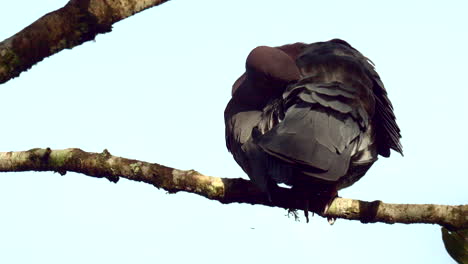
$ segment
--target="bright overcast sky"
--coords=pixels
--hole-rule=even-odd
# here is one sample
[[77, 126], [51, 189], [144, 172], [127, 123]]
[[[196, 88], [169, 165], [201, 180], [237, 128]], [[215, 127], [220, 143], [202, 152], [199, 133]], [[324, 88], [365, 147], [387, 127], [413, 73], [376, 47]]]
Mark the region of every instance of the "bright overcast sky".
[[[468, 88], [466, 81], [468, 36], [467, 1], [387, 1], [382, 6], [380, 1], [266, 1], [174, 0], [115, 24], [112, 33], [97, 36], [96, 40], [52, 56], [0, 87], [1, 124], [0, 151], [17, 151], [40, 147], [62, 148], [77, 147], [86, 151], [99, 152], [106, 148], [114, 155], [157, 163], [181, 169], [194, 169], [208, 175], [223, 177], [246, 177], [225, 148], [223, 110], [230, 97], [231, 84], [242, 73], [247, 53], [257, 45], [279, 45], [298, 41], [311, 42], [342, 38], [373, 60], [392, 100], [403, 137], [404, 158], [394, 153], [390, 159], [381, 158], [360, 182], [340, 192], [341, 197], [399, 203], [467, 204]], [[364, 224], [339, 219], [332, 227], [322, 218], [314, 216], [309, 224], [286, 217], [283, 209], [238, 204], [224, 205], [192, 194], [182, 193], [171, 195], [146, 184], [121, 180], [118, 184], [73, 173], [62, 177], [58, 174], [26, 172], [0, 174], [0, 263], [209, 263], [392, 263], [454, 263], [445, 251], [438, 225]], [[67, 0], [1, 0], [0, 41], [11, 36], [41, 16], [64, 5]]]

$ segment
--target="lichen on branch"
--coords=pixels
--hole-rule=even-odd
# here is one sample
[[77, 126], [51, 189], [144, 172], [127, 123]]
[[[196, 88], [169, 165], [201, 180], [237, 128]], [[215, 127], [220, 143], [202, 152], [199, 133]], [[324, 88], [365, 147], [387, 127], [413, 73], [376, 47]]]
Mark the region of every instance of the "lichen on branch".
[[[106, 178], [115, 183], [121, 178], [148, 183], [172, 193], [183, 191], [200, 195], [212, 200], [216, 200], [222, 203], [247, 203], [281, 207], [287, 209], [299, 209], [290, 190], [281, 188], [280, 194], [283, 198], [281, 204], [271, 204], [261, 192], [250, 181], [242, 179], [230, 179], [207, 176], [193, 170], [179, 170], [158, 164], [112, 156], [106, 149], [101, 153], [91, 153], [75, 148], [59, 150], [47, 149], [32, 149], [27, 151], [9, 152], [0, 152], [0, 172], [35, 171], [54, 171], [63, 175], [68, 171], [80, 173], [93, 177]], [[364, 223], [382, 222], [391, 224], [396, 223], [423, 223], [438, 224], [451, 230], [468, 228], [468, 205], [453, 206], [449, 205], [421, 204], [389, 204], [378, 201], [370, 202], [341, 198], [335, 198], [326, 211], [317, 213], [324, 217], [340, 218], [351, 220], [358, 220]]]

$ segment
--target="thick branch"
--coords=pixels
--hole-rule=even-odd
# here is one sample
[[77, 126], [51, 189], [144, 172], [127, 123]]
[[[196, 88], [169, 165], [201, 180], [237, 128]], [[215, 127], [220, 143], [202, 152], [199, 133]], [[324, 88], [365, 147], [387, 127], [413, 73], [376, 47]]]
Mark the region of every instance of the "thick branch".
[[[193, 193], [224, 203], [239, 203], [260, 204], [268, 206], [277, 206], [289, 209], [303, 209], [296, 206], [289, 189], [282, 189], [283, 204], [272, 205], [256, 187], [249, 181], [241, 179], [229, 179], [206, 176], [192, 170], [179, 170], [157, 164], [122, 158], [113, 156], [106, 150], [101, 153], [90, 153], [77, 149], [52, 150], [48, 149], [32, 149], [28, 151], [12, 152], [0, 152], [0, 172], [29, 171], [54, 171], [63, 175], [68, 171], [85, 174], [89, 176], [108, 179], [113, 182], [117, 182], [122, 177], [131, 180], [144, 182], [166, 190], [171, 193], [182, 191]], [[428, 223], [437, 224], [452, 229], [468, 229], [468, 205], [453, 206], [428, 204], [387, 204], [380, 201], [369, 202], [340, 198], [336, 198], [325, 213], [320, 214], [325, 217], [333, 217], [360, 221], [366, 223], [372, 222], [395, 223]]]
[[0, 84], [6, 82], [12, 78], [16, 77], [22, 72], [28, 69], [36, 63], [49, 56], [67, 48], [69, 49], [95, 38], [97, 34], [102, 33], [110, 32], [113, 24], [148, 8], [167, 2], [167, 0], [70, 0], [64, 7], [47, 14], [36, 21], [13, 36], [0, 43]]

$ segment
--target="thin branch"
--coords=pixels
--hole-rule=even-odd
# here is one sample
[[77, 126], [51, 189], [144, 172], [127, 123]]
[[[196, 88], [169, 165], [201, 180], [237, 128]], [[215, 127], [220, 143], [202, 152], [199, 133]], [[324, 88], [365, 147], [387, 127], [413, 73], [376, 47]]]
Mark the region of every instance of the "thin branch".
[[126, 0], [122, 1], [108, 0], [70, 0], [64, 7], [45, 15], [13, 36], [0, 43], [0, 84], [4, 83], [30, 68], [39, 61], [64, 49], [70, 49], [83, 43], [90, 40], [94, 40], [97, 34], [110, 32], [113, 24], [148, 8], [167, 2], [169, 0]]
[[[207, 176], [193, 170], [180, 170], [157, 164], [112, 156], [106, 149], [101, 153], [90, 153], [77, 149], [52, 150], [48, 149], [32, 149], [27, 151], [11, 152], [0, 152], [0, 172], [31, 171], [54, 171], [63, 175], [68, 171], [75, 172], [98, 178], [106, 178], [115, 183], [122, 177], [131, 180], [144, 182], [173, 193], [180, 191], [191, 192], [222, 203], [239, 203], [260, 204], [268, 206], [276, 206], [288, 209], [299, 209], [294, 201], [293, 196], [288, 189], [281, 189], [282, 204], [272, 205], [258, 189], [249, 181], [241, 179], [230, 179]], [[365, 223], [380, 222], [392, 224], [397, 223], [426, 223], [437, 224], [452, 229], [468, 229], [468, 205], [451, 206], [447, 205], [421, 204], [387, 204], [380, 201], [368, 202], [342, 198], [336, 198], [331, 204], [326, 212], [319, 214], [325, 217], [333, 217], [360, 221]]]

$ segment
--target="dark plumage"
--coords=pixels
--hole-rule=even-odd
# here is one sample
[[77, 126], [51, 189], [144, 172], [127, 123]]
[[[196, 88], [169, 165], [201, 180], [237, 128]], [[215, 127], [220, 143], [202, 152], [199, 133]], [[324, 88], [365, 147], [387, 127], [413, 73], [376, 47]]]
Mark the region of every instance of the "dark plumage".
[[386, 157], [390, 156], [390, 148], [402, 154], [399, 129], [396, 123], [392, 106], [382, 83], [369, 60], [343, 40], [335, 39], [330, 41], [310, 44], [298, 43], [276, 47], [261, 46], [254, 49], [249, 55], [246, 62], [246, 72], [233, 84], [232, 97], [225, 110], [226, 135], [227, 147], [237, 162], [249, 176], [252, 181], [274, 201], [277, 184], [282, 183], [291, 185], [299, 199], [308, 200], [320, 199], [327, 202], [336, 196], [338, 190], [351, 185], [362, 177], [376, 160], [378, 155]]

